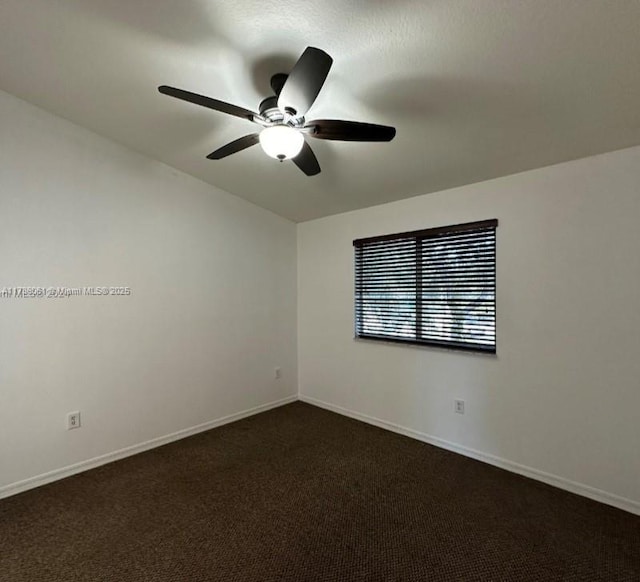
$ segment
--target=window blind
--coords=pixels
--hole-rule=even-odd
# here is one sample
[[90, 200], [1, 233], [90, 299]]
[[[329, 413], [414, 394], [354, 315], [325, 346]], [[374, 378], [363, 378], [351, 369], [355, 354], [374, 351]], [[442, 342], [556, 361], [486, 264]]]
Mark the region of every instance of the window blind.
[[494, 219], [485, 221], [355, 240], [355, 333], [360, 338], [432, 345], [496, 353], [496, 229], [499, 222]]

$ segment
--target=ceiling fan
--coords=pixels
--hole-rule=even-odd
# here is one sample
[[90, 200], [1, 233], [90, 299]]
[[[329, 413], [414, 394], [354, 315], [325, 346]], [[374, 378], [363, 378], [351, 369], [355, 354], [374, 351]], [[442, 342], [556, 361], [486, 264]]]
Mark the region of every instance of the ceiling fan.
[[259, 132], [246, 135], [227, 144], [208, 155], [208, 159], [218, 160], [259, 143], [268, 155], [280, 161], [291, 160], [309, 177], [321, 172], [316, 156], [304, 137], [309, 136], [317, 139], [366, 142], [388, 142], [394, 138], [396, 131], [393, 127], [360, 122], [326, 119], [306, 121], [304, 117], [316, 99], [330, 70], [333, 60], [328, 54], [318, 48], [307, 47], [289, 74], [279, 73], [272, 76], [270, 83], [275, 95], [264, 99], [259, 106], [259, 113], [205, 96], [165, 85], [158, 87], [159, 92], [185, 101], [248, 120], [263, 127]]

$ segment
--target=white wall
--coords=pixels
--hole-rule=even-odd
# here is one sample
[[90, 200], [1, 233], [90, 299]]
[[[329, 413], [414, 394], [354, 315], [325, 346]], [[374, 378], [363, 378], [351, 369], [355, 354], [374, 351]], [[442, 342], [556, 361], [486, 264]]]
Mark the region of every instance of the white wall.
[[[304, 223], [298, 226], [298, 322], [300, 397], [362, 417], [372, 417], [414, 431], [414, 435], [640, 513], [640, 229], [640, 148], [633, 148], [473, 185]], [[497, 244], [497, 357], [431, 348], [409, 347], [353, 339], [353, 239], [358, 238], [498, 217]], [[453, 414], [454, 397], [466, 400], [465, 416]]]
[[[44, 480], [65, 474], [56, 471], [87, 460], [291, 396], [297, 393], [296, 348], [296, 228], [292, 223], [0, 92], [0, 286], [130, 286], [131, 297], [73, 297], [66, 299], [0, 299], [0, 496], [42, 482], [37, 476], [52, 471]], [[80, 409], [84, 427], [71, 431], [65, 429], [66, 412]], [[282, 380], [274, 380], [275, 365], [282, 366]]]

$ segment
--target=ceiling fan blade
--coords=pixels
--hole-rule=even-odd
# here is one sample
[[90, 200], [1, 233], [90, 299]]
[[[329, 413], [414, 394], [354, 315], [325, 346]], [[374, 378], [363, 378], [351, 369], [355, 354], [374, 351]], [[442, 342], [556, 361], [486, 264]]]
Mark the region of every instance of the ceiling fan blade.
[[317, 159], [309, 144], [305, 141], [300, 153], [295, 157], [292, 160], [298, 167], [301, 170], [308, 176], [313, 176], [319, 174], [321, 170]]
[[256, 121], [261, 120], [260, 115], [244, 108], [205, 96], [194, 93], [184, 90], [164, 85], [158, 87], [158, 91], [163, 94], [168, 95], [186, 101], [221, 112], [252, 121]]
[[305, 125], [305, 129], [311, 129], [310, 135], [315, 138], [330, 140], [372, 142], [387, 142], [392, 140], [396, 136], [396, 131], [393, 127], [374, 124], [339, 120], [313, 120]]
[[278, 108], [284, 113], [288, 112], [293, 115], [302, 116], [309, 110], [319, 93], [332, 66], [333, 60], [328, 54], [318, 48], [307, 47], [293, 68], [280, 92], [278, 99]]
[[256, 144], [259, 142], [259, 133], [244, 136], [231, 142], [211, 153], [206, 157], [209, 159], [218, 160], [243, 150]]

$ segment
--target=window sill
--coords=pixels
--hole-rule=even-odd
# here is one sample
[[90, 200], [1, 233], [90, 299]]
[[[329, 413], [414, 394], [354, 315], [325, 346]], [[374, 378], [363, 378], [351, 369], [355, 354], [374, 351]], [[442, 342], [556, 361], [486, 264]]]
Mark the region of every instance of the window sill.
[[433, 348], [446, 351], [473, 355], [497, 357], [497, 352], [495, 347], [480, 347], [464, 345], [458, 345], [449, 343], [429, 342], [422, 342], [413, 340], [395, 339], [387, 337], [367, 336], [353, 336], [355, 341], [364, 343], [373, 342], [396, 346], [404, 346], [412, 348]]

